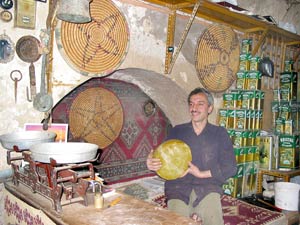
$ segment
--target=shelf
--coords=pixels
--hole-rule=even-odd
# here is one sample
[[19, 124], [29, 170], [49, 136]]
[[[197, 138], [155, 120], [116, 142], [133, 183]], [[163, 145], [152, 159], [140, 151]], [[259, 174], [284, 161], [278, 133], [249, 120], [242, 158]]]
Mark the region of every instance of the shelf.
[[[207, 0], [202, 0], [201, 4], [196, 15], [197, 17], [214, 22], [230, 25], [234, 29], [238, 30], [245, 33], [249, 32], [253, 32], [262, 31], [268, 30], [268, 34], [279, 34], [285, 43], [300, 44], [300, 36], [298, 35], [280, 28], [270, 23], [257, 19], [253, 17], [232, 11], [227, 8], [216, 3], [213, 3]], [[177, 1], [171, 0], [144, 0], [147, 2], [155, 4], [172, 9], [174, 9], [190, 14], [192, 13], [193, 7], [198, 0], [181, 0]]]

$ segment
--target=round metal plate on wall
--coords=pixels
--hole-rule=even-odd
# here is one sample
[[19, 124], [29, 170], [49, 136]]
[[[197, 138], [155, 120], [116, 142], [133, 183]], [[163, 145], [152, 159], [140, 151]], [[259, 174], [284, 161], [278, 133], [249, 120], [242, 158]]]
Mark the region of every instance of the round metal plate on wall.
[[10, 62], [14, 58], [15, 52], [15, 46], [13, 42], [12, 41], [9, 36], [8, 37], [5, 33], [0, 35], [0, 63], [6, 63]]
[[12, 19], [12, 13], [6, 10], [5, 10], [1, 12], [0, 15], [1, 20], [5, 22], [10, 22]]
[[29, 35], [28, 35], [21, 37], [17, 42], [16, 46], [16, 50], [17, 54], [21, 60], [22, 60], [29, 63], [37, 61], [41, 56], [40, 52], [39, 51], [40, 42], [36, 37]]
[[7, 10], [12, 8], [13, 6], [13, 0], [0, 0], [0, 5], [2, 8]]
[[151, 100], [147, 101], [144, 105], [143, 110], [146, 116], [148, 117], [154, 114], [156, 110], [156, 106], [154, 102]]

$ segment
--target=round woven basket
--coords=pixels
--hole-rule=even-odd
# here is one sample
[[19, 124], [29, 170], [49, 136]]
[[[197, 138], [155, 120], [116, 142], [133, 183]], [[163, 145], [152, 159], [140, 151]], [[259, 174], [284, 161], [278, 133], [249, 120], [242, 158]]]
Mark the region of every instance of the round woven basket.
[[83, 75], [92, 76], [104, 76], [114, 71], [123, 61], [128, 50], [129, 42], [129, 31], [126, 19], [112, 1], [108, 0], [93, 0], [90, 4], [90, 13], [92, 18], [92, 22], [80, 24], [72, 23], [63, 21], [59, 21], [55, 32], [58, 48], [63, 57], [73, 69]]
[[80, 92], [78, 96], [74, 100], [71, 106], [69, 116], [69, 124], [71, 133], [75, 139], [82, 139], [87, 142], [96, 144], [102, 149], [106, 147], [112, 143], [119, 135], [123, 125], [124, 116], [122, 106], [119, 100], [114, 93], [106, 89], [97, 87], [98, 88], [89, 88], [84, 91]]
[[198, 75], [199, 80], [205, 88], [212, 92], [222, 92], [228, 89], [233, 83], [236, 79], [236, 72], [238, 71], [240, 50], [239, 42], [238, 38], [236, 34], [231, 28], [227, 26], [214, 24], [207, 28], [199, 38], [195, 56], [195, 64]]

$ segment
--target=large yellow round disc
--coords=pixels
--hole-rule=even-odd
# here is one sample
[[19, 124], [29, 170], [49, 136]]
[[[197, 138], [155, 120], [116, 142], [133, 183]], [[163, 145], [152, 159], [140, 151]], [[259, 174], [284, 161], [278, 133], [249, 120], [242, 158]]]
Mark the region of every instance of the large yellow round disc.
[[172, 180], [181, 177], [188, 168], [188, 163], [192, 160], [192, 156], [191, 151], [188, 145], [184, 142], [180, 140], [174, 139], [172, 139], [165, 142], [164, 142], [155, 149], [153, 156], [154, 158], [158, 158], [160, 159], [162, 163], [162, 167], [157, 171], [157, 174], [161, 177], [167, 180]]

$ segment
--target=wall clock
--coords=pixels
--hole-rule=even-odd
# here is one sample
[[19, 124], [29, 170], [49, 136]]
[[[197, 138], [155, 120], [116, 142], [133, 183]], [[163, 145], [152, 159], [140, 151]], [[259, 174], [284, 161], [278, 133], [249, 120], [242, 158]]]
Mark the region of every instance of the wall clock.
[[13, 6], [13, 1], [11, 0], [0, 0], [0, 5], [2, 8], [7, 10], [12, 8]]

